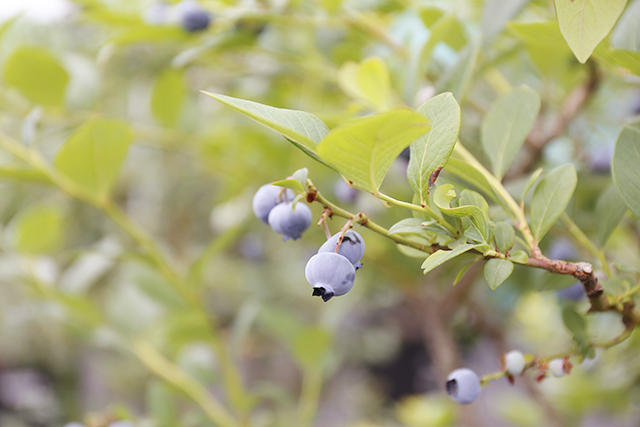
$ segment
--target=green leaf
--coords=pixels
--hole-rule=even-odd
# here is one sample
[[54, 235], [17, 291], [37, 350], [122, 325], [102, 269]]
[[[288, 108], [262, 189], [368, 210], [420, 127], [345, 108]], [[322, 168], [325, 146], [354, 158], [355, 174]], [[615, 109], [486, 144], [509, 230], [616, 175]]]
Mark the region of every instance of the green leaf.
[[74, 132], [64, 143], [58, 151], [54, 160], [54, 164], [57, 170], [65, 175], [90, 194], [100, 198], [108, 195], [117, 177], [133, 137], [131, 130], [126, 122], [110, 119], [102, 119], [98, 118], [87, 121]]
[[35, 255], [54, 252], [61, 245], [63, 237], [63, 215], [58, 206], [49, 204], [36, 206], [20, 213], [14, 224], [14, 231], [13, 235], [15, 244], [17, 250], [31, 255]]
[[598, 227], [598, 241], [600, 246], [604, 247], [611, 234], [617, 226], [627, 210], [627, 206], [615, 186], [611, 185], [602, 195], [599, 199], [596, 206], [596, 215]]
[[448, 261], [464, 253], [475, 249], [482, 250], [487, 246], [483, 244], [465, 244], [460, 245], [449, 251], [443, 250], [436, 251], [425, 260], [422, 265], [423, 273], [426, 274], [430, 271]]
[[201, 92], [211, 97], [267, 127], [279, 132], [288, 140], [308, 155], [318, 161], [333, 169], [335, 168], [321, 159], [317, 152], [317, 144], [329, 133], [329, 129], [323, 121], [314, 115], [303, 111], [281, 109], [254, 102], [223, 95], [204, 92]]
[[4, 64], [3, 79], [7, 86], [16, 88], [26, 97], [36, 103], [49, 106], [59, 106], [63, 104], [66, 87], [69, 80], [68, 74], [57, 59], [45, 49], [33, 47], [23, 47], [14, 51]]
[[519, 86], [498, 100], [484, 117], [481, 127], [481, 140], [484, 149], [492, 163], [494, 175], [499, 179], [501, 179], [515, 157], [535, 123], [540, 107], [540, 97], [536, 92], [526, 86]]
[[497, 222], [495, 225], [495, 236], [496, 246], [499, 252], [503, 254], [507, 253], [512, 248], [515, 243], [515, 231], [513, 227], [509, 224], [505, 222]]
[[295, 337], [292, 344], [292, 352], [298, 364], [302, 367], [308, 369], [318, 369], [327, 355], [332, 343], [332, 337], [331, 332], [326, 329], [318, 327], [306, 328], [299, 332]]
[[568, 71], [572, 64], [573, 53], [565, 41], [560, 31], [557, 21], [555, 20], [544, 22], [512, 22], [508, 24], [509, 29], [525, 40], [532, 60], [544, 75], [553, 74], [557, 76], [561, 76]]
[[564, 0], [554, 0], [558, 20], [561, 32], [570, 47], [579, 61], [584, 64], [596, 47], [607, 35], [611, 30], [624, 9], [628, 0], [580, 0], [576, 1]]
[[454, 150], [445, 168], [445, 170], [449, 172], [483, 192], [486, 196], [490, 197], [493, 201], [497, 201], [491, 186], [482, 173], [471, 165], [461, 159], [456, 157], [456, 154]]
[[398, 155], [413, 141], [425, 133], [430, 129], [428, 120], [423, 116], [413, 111], [402, 109], [368, 117], [360, 118], [339, 126], [331, 131], [323, 140], [318, 147], [318, 153], [327, 162], [332, 165], [348, 180], [363, 189], [376, 194], [389, 168]]
[[514, 18], [526, 4], [530, 0], [487, 0], [485, 3], [482, 24], [482, 34], [485, 44], [490, 41], [503, 30], [506, 23]]
[[631, 1], [623, 13], [611, 34], [611, 45], [617, 49], [624, 49], [638, 52], [640, 49], [640, 1], [637, 0]]
[[543, 168], [539, 168], [533, 172], [530, 177], [525, 186], [523, 191], [521, 200], [521, 204], [524, 204], [524, 201], [528, 193], [533, 186], [535, 184], [542, 173], [543, 172]]
[[469, 269], [474, 265], [477, 260], [478, 259], [474, 259], [462, 267], [456, 276], [454, 280], [453, 285], [454, 286], [461, 280]]
[[363, 60], [360, 64], [350, 61], [345, 63], [338, 71], [338, 82], [343, 91], [351, 96], [365, 101], [377, 109], [380, 110], [387, 108], [390, 104], [391, 94], [391, 84], [388, 70], [382, 59], [377, 57], [373, 57]]
[[425, 220], [418, 218], [407, 218], [398, 222], [392, 226], [389, 230], [389, 235], [394, 234], [407, 234], [424, 235], [426, 228], [422, 225], [426, 223], [432, 224], [436, 222], [434, 221], [425, 222]]
[[158, 427], [171, 427], [179, 424], [176, 407], [172, 396], [164, 384], [158, 381], [152, 381], [147, 387], [146, 399], [148, 412], [150, 413]]
[[487, 220], [482, 210], [478, 207], [474, 205], [464, 205], [452, 208], [450, 207], [450, 203], [456, 196], [454, 186], [450, 184], [443, 184], [437, 188], [434, 194], [434, 202], [441, 212], [453, 217], [470, 217], [472, 223], [484, 238], [486, 239], [488, 235]]
[[296, 191], [301, 192], [305, 191], [307, 181], [308, 173], [307, 168], [303, 168], [296, 171], [292, 176], [292, 177], [284, 180], [273, 182], [272, 185], [288, 188]]
[[425, 134], [411, 143], [411, 154], [407, 172], [409, 182], [415, 192], [420, 198], [420, 204], [428, 204], [428, 194], [435, 181], [439, 172], [446, 164], [453, 150], [458, 137], [461, 121], [460, 107], [451, 93], [444, 93], [430, 99], [416, 111], [426, 116], [431, 124], [431, 129]]
[[526, 252], [525, 252], [521, 250], [516, 250], [518, 251], [515, 251], [509, 255], [509, 259], [514, 262], [521, 264], [526, 264], [529, 258]]
[[638, 217], [640, 216], [640, 131], [630, 127], [624, 127], [617, 140], [612, 161], [612, 169], [613, 179], [618, 190], [624, 201], [632, 212]]
[[484, 269], [484, 275], [491, 289], [494, 290], [499, 286], [512, 274], [514, 267], [513, 263], [511, 261], [503, 259], [493, 258], [486, 263]]
[[616, 49], [609, 52], [608, 57], [617, 65], [621, 67], [625, 68], [631, 72], [636, 75], [640, 75], [640, 52], [618, 49]]
[[567, 329], [573, 333], [585, 333], [587, 326], [585, 320], [575, 311], [571, 307], [566, 307], [563, 309], [562, 316], [563, 322]]
[[154, 86], [151, 98], [151, 111], [155, 119], [162, 125], [166, 127], [174, 127], [179, 121], [186, 97], [186, 85], [184, 79], [183, 72], [177, 69], [169, 68], [160, 74]]
[[546, 176], [535, 189], [530, 209], [530, 222], [531, 230], [536, 241], [540, 241], [565, 210], [571, 198], [577, 183], [577, 174], [574, 166], [571, 164], [557, 168]]

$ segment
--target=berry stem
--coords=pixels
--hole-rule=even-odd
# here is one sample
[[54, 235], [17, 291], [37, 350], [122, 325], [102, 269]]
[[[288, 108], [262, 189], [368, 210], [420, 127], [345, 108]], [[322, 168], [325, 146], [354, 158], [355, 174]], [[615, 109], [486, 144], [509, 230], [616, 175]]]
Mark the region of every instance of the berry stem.
[[[336, 245], [335, 253], [338, 253], [341, 245], [344, 239], [345, 234], [348, 229], [353, 228], [354, 217], [350, 217], [347, 221], [343, 227], [341, 228], [339, 237], [337, 242]], [[363, 214], [357, 214], [361, 216]]]

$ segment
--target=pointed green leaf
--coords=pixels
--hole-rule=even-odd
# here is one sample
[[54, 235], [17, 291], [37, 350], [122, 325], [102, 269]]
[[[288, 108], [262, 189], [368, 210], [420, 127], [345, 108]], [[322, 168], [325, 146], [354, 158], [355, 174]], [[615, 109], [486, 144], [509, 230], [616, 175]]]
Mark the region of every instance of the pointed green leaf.
[[579, 61], [584, 64], [596, 47], [607, 35], [612, 29], [625, 7], [627, 0], [555, 0], [556, 12], [561, 32], [570, 47]]
[[515, 157], [535, 123], [540, 107], [540, 97], [536, 92], [526, 86], [521, 86], [514, 89], [497, 101], [483, 119], [481, 127], [481, 140], [484, 149], [492, 163], [494, 175], [500, 180]]
[[390, 166], [397, 156], [413, 141], [428, 131], [430, 127], [427, 118], [413, 111], [403, 109], [358, 119], [342, 125], [332, 130], [324, 139], [318, 147], [318, 154], [328, 163], [334, 166], [345, 178], [361, 188], [375, 194], [379, 188]]
[[128, 124], [118, 120], [97, 118], [88, 120], [74, 132], [64, 143], [58, 151], [54, 160], [54, 164], [57, 170], [65, 175], [90, 194], [100, 198], [108, 195], [116, 179], [127, 154], [133, 136]]
[[558, 168], [551, 172], [544, 178], [535, 189], [530, 210], [530, 222], [531, 230], [536, 241], [540, 241], [565, 210], [574, 192], [577, 182], [577, 174], [574, 166], [570, 164]]
[[170, 127], [174, 126], [178, 123], [186, 97], [186, 87], [182, 71], [177, 69], [170, 68], [161, 73], [155, 83], [151, 98], [151, 111], [155, 119], [162, 125], [166, 127]]
[[59, 207], [55, 205], [39, 205], [20, 213], [16, 219], [14, 224], [13, 233], [16, 249], [19, 251], [34, 255], [53, 252], [61, 246], [63, 235], [63, 216]]
[[353, 97], [361, 99], [367, 102], [377, 109], [381, 110], [389, 106], [391, 95], [391, 84], [388, 70], [383, 60], [377, 57], [374, 57], [366, 59], [359, 64], [351, 61], [345, 63], [338, 72], [338, 82], [343, 91]]
[[272, 185], [288, 188], [299, 192], [303, 192], [306, 187], [308, 175], [308, 168], [303, 168], [296, 171], [291, 177], [284, 180], [273, 182]]
[[486, 263], [484, 269], [484, 275], [491, 289], [494, 290], [499, 286], [512, 274], [514, 267], [513, 263], [511, 261], [503, 259], [493, 258]]
[[495, 223], [495, 239], [497, 248], [500, 253], [504, 254], [511, 250], [515, 243], [515, 231], [513, 227], [509, 224], [503, 221]]
[[423, 272], [426, 274], [430, 271], [448, 261], [464, 253], [474, 249], [483, 249], [487, 245], [480, 244], [476, 245], [470, 244], [465, 243], [458, 246], [452, 250], [448, 251], [444, 250], [440, 250], [435, 252], [426, 259], [422, 265]]
[[487, 224], [487, 220], [482, 210], [476, 206], [472, 205], [462, 205], [457, 207], [451, 208], [450, 203], [456, 196], [454, 186], [450, 184], [444, 184], [437, 188], [434, 194], [434, 202], [441, 212], [453, 217], [469, 217], [476, 228], [485, 239], [488, 235]]
[[281, 109], [254, 102], [219, 94], [204, 92], [201, 92], [213, 98], [252, 119], [280, 133], [288, 140], [312, 158], [332, 168], [317, 153], [317, 144], [329, 133], [329, 129], [323, 121], [314, 115], [303, 111]]
[[439, 172], [446, 164], [453, 150], [458, 137], [461, 121], [460, 107], [451, 93], [445, 93], [432, 98], [416, 111], [426, 116], [431, 124], [431, 128], [427, 133], [411, 143], [411, 155], [407, 171], [407, 176], [410, 184], [415, 192], [420, 198], [421, 204], [426, 204], [428, 200], [428, 194], [435, 181]]
[[618, 190], [622, 198], [629, 208], [636, 216], [640, 217], [640, 131], [630, 127], [624, 127], [616, 142], [612, 164], [612, 169], [613, 179]]
[[26, 97], [36, 103], [49, 106], [59, 106], [63, 104], [66, 87], [69, 80], [69, 76], [56, 57], [43, 48], [29, 47], [23, 47], [14, 51], [9, 58], [5, 61], [3, 73], [3, 81], [7, 86], [16, 88]]
[[462, 267], [456, 276], [454, 280], [453, 285], [454, 286], [461, 280], [469, 269], [474, 265], [477, 260], [475, 259], [474, 259]]
[[535, 184], [542, 173], [543, 172], [543, 168], [539, 168], [533, 172], [530, 177], [525, 186], [523, 191], [521, 200], [521, 204], [524, 204], [524, 201], [528, 193], [533, 186]]
[[611, 234], [617, 226], [627, 210], [627, 206], [622, 198], [615, 185], [611, 185], [602, 195], [599, 199], [596, 206], [596, 214], [598, 229], [598, 241], [600, 246], [604, 247]]

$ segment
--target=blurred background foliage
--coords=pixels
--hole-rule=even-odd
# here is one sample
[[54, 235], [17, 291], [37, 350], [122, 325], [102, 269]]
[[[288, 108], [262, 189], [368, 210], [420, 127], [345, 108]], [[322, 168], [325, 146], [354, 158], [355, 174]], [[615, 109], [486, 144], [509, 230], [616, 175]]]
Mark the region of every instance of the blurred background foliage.
[[[393, 243], [363, 229], [368, 248], [353, 291], [326, 304], [314, 297], [304, 278], [304, 263], [326, 239], [321, 228], [313, 226], [300, 240], [286, 242], [253, 217], [250, 200], [259, 185], [282, 179], [303, 166], [323, 194], [354, 212], [363, 212], [387, 227], [412, 214], [399, 208], [388, 209], [369, 194], [354, 192], [333, 172], [292, 147], [285, 139], [198, 92], [203, 89], [280, 107], [314, 112], [332, 127], [348, 119], [403, 103], [415, 109], [435, 94], [452, 90], [463, 111], [461, 140], [480, 160], [479, 121], [505, 89], [525, 83], [542, 96], [539, 128], [549, 129], [569, 110], [577, 92], [586, 94], [556, 134], [522, 150], [504, 180], [508, 188], [520, 192], [534, 168], [574, 163], [580, 179], [568, 213], [596, 243], [599, 237], [598, 201], [612, 183], [610, 168], [613, 145], [622, 126], [637, 120], [640, 109], [640, 60], [611, 61], [616, 51], [640, 51], [640, 0], [631, 0], [614, 29], [586, 65], [579, 64], [561, 35], [549, 0], [327, 0], [201, 1], [213, 20], [206, 31], [189, 33], [172, 21], [160, 22], [154, 17], [160, 4], [141, 0], [62, 0], [24, 3], [26, 12], [13, 14], [16, 4], [0, 4], [4, 12], [0, 29], [0, 139], [20, 140], [20, 152], [0, 152], [0, 426], [60, 426], [72, 420], [99, 427], [122, 418], [137, 426], [346, 426], [351, 427], [542, 426], [637, 426], [640, 419], [640, 334], [575, 369], [569, 377], [535, 383], [529, 374], [517, 379], [514, 389], [504, 379], [487, 388], [478, 402], [464, 408], [444, 396], [443, 380], [451, 369], [466, 365], [480, 373], [498, 371], [502, 354], [511, 348], [546, 355], [571, 348], [571, 334], [562, 324], [562, 307], [588, 308], [584, 294], [570, 292], [573, 280], [520, 266], [501, 288], [491, 292], [476, 264], [455, 287], [451, 287], [465, 257], [422, 276], [419, 259], [402, 256]], [[606, 245], [608, 257], [631, 271], [640, 267], [640, 223], [628, 212]], [[560, 224], [541, 243], [550, 258], [594, 261]], [[412, 200], [406, 178], [407, 159], [401, 156], [393, 165], [383, 188], [397, 199]], [[601, 341], [620, 333], [622, 325], [613, 313], [588, 316], [590, 333]], [[84, 183], [79, 190], [46, 172], [53, 166]], [[90, 136], [97, 145], [90, 152], [68, 148]], [[334, 233], [344, 224], [336, 219], [329, 226]], [[322, 207], [313, 204], [314, 218], [319, 219]]]

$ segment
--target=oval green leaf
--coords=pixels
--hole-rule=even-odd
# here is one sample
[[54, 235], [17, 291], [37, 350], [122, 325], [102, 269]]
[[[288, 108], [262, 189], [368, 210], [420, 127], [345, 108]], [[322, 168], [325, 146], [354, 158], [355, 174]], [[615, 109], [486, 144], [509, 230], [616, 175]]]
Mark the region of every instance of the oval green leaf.
[[491, 289], [494, 290], [499, 286], [512, 274], [514, 267], [513, 263], [511, 261], [503, 259], [493, 258], [488, 261], [485, 265], [484, 272], [485, 277]]
[[543, 178], [535, 190], [532, 201], [530, 211], [530, 222], [531, 230], [536, 241], [540, 241], [565, 210], [574, 192], [577, 182], [577, 174], [574, 166], [571, 164], [556, 169]]
[[635, 129], [628, 127], [624, 127], [617, 140], [612, 161], [612, 169], [613, 179], [618, 190], [624, 201], [631, 211], [638, 217], [640, 216], [640, 133]]

